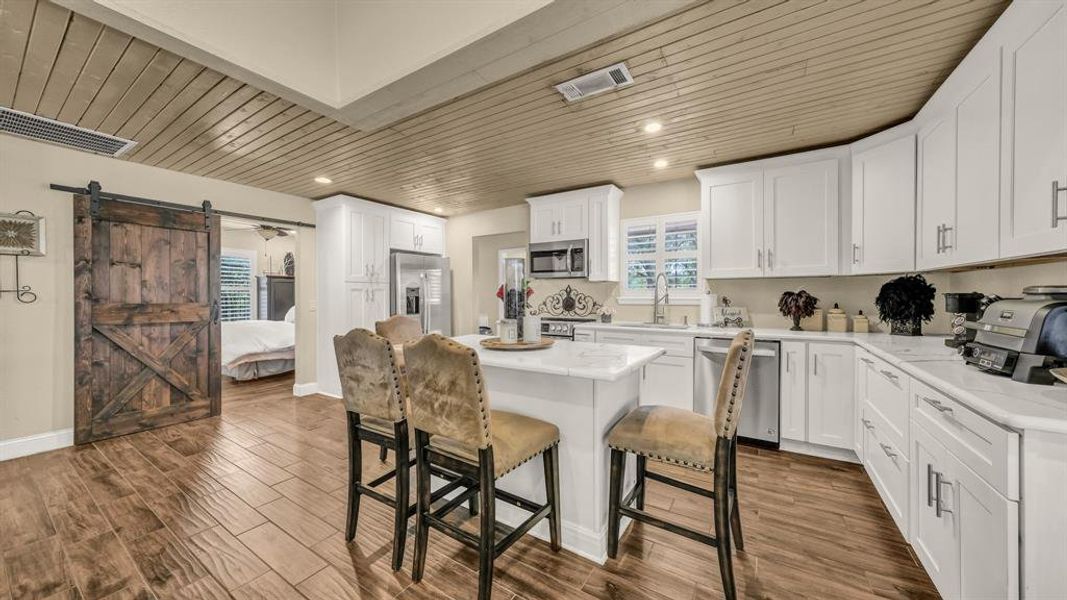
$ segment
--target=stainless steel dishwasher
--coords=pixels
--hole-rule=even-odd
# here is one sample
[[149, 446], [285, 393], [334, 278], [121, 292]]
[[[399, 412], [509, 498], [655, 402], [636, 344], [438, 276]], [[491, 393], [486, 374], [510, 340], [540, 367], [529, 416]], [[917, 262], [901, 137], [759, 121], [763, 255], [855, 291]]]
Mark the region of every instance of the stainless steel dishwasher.
[[[754, 362], [751, 369], [742, 408], [738, 434], [741, 439], [758, 445], [778, 448], [780, 441], [780, 343], [776, 341], [757, 341], [754, 350]], [[694, 379], [695, 383], [694, 408], [696, 412], [711, 416], [714, 412], [715, 399], [728, 349], [733, 338], [695, 338]]]

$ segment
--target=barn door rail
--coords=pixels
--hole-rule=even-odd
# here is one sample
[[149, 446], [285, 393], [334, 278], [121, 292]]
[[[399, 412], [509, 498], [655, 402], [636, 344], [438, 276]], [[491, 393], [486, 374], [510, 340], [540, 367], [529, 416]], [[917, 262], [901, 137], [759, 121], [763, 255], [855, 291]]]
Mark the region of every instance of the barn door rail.
[[106, 200], [151, 206], [193, 213], [205, 213], [205, 218], [209, 219], [211, 214], [290, 226], [294, 227], [315, 228], [314, 224], [297, 221], [266, 217], [244, 213], [214, 209], [209, 201], [205, 200], [201, 206], [182, 204], [112, 192], [104, 191], [98, 181], [90, 181], [86, 188], [50, 183], [50, 189], [69, 193], [89, 196], [91, 200], [91, 213], [96, 214], [100, 199]]

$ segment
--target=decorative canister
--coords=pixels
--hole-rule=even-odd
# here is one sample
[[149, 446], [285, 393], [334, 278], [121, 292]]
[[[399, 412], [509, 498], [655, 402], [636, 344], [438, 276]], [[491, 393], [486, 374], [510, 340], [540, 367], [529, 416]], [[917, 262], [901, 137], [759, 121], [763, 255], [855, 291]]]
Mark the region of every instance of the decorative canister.
[[518, 342], [518, 322], [514, 319], [502, 319], [498, 321], [498, 333], [501, 343], [508, 344], [514, 344]]
[[541, 339], [541, 317], [537, 316], [525, 316], [523, 319], [523, 327], [522, 340], [528, 343], [538, 343]]
[[870, 325], [868, 317], [864, 315], [861, 309], [858, 314], [853, 317], [853, 331], [857, 333], [865, 333], [869, 332], [869, 325]]

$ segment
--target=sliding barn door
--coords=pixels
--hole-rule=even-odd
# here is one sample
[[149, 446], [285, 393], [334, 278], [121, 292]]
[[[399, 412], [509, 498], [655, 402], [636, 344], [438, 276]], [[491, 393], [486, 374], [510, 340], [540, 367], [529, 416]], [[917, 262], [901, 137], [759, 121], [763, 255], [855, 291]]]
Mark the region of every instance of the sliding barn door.
[[94, 203], [89, 196], [74, 196], [75, 385], [75, 442], [84, 443], [215, 415], [220, 413], [221, 374], [220, 359], [220, 329], [218, 321], [220, 227], [218, 216], [208, 212], [179, 210], [101, 199]]

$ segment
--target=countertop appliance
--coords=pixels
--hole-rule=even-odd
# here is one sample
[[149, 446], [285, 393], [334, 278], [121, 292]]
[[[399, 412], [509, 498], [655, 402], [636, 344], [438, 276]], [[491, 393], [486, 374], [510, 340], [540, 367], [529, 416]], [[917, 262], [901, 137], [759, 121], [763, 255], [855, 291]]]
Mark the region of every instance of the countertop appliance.
[[583, 278], [587, 276], [587, 239], [569, 241], [537, 243], [529, 245], [529, 272], [531, 277], [540, 279], [553, 278]]
[[985, 371], [1012, 376], [1013, 380], [1028, 383], [1052, 384], [1055, 380], [1048, 369], [1067, 366], [1067, 286], [1031, 286], [1023, 289], [1024, 298], [999, 300], [987, 307], [981, 319], [973, 326], [976, 330], [974, 341], [966, 344], [962, 354], [965, 361]]
[[[756, 341], [753, 353], [753, 359], [742, 407], [738, 433], [740, 439], [756, 445], [778, 448], [780, 440], [780, 341]], [[727, 352], [733, 338], [695, 338], [696, 359], [694, 365], [694, 378], [695, 384], [694, 407], [696, 412], [710, 416], [714, 414], [714, 404]]]
[[961, 348], [974, 340], [976, 330], [966, 324], [975, 322], [981, 318], [988, 305], [1001, 298], [994, 296], [987, 296], [978, 292], [969, 292], [965, 293], [944, 293], [945, 311], [951, 314], [951, 337], [945, 339], [945, 345], [954, 348]]
[[574, 330], [575, 326], [583, 323], [595, 322], [596, 317], [542, 317], [541, 325], [542, 333], [542, 337], [572, 340], [574, 339]]
[[422, 325], [423, 331], [427, 333], [439, 333], [448, 337], [452, 334], [451, 319], [451, 274], [449, 258], [438, 256], [394, 251], [390, 257], [391, 284], [390, 289], [390, 314], [416, 317]]

